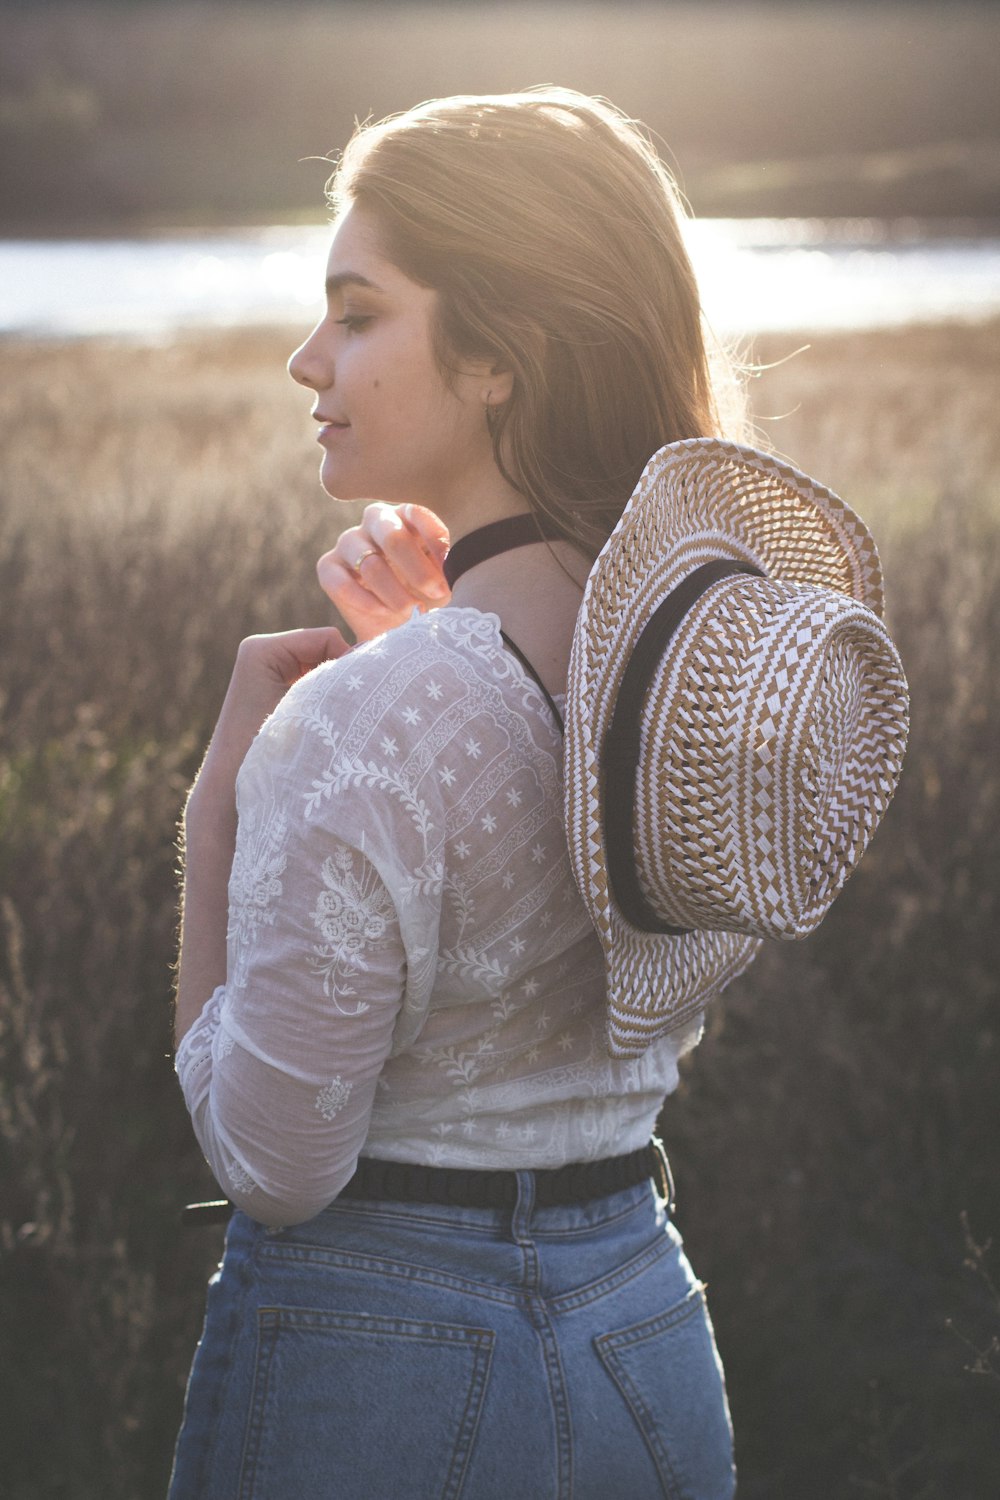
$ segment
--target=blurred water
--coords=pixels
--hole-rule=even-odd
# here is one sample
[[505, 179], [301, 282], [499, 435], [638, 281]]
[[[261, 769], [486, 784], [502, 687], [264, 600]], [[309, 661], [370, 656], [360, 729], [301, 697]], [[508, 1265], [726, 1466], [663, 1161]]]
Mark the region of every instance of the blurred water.
[[689, 243], [709, 317], [716, 329], [726, 335], [769, 330], [874, 328], [953, 319], [982, 319], [1000, 311], [1000, 234], [995, 226], [953, 225], [948, 233], [914, 221], [881, 222], [872, 220], [700, 220], [690, 226]]
[[[689, 241], [709, 318], [716, 331], [727, 336], [769, 330], [865, 328], [958, 318], [979, 318], [1000, 312], [1000, 234], [995, 226], [953, 225], [944, 230], [914, 221], [832, 220], [704, 220], [690, 226]], [[0, 332], [48, 337], [106, 334], [158, 337], [179, 328], [284, 323], [307, 325], [319, 312], [328, 227], [276, 225], [254, 229], [170, 234], [125, 240], [0, 241]]]

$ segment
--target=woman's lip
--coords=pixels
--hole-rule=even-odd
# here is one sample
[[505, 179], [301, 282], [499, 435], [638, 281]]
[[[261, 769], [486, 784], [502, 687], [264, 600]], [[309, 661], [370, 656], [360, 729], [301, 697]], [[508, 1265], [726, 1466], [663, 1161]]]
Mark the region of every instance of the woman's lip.
[[321, 443], [349, 429], [350, 424], [345, 422], [324, 421], [322, 422], [316, 439]]

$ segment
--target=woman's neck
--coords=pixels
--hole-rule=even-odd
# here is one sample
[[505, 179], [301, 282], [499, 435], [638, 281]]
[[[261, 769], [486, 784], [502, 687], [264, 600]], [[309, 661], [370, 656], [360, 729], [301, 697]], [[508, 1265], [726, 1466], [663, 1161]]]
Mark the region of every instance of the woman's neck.
[[452, 543], [444, 565], [445, 578], [452, 589], [464, 573], [495, 556], [546, 540], [553, 541], [561, 539], [559, 529], [549, 518], [525, 512], [477, 526]]
[[451, 602], [455, 607], [471, 607], [498, 615], [503, 628], [529, 658], [550, 692], [559, 693], [565, 689], [570, 647], [589, 562], [569, 541], [540, 541], [485, 558], [462, 573], [454, 585]]
[[530, 511], [529, 503], [500, 473], [491, 457], [488, 464], [467, 469], [446, 493], [439, 493], [428, 505], [447, 525], [453, 544], [469, 533], [486, 524]]

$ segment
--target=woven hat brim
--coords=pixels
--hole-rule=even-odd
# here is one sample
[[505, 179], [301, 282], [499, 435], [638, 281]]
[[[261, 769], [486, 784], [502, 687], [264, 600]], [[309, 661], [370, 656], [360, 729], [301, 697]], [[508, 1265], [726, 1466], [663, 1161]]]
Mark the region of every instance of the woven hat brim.
[[687, 1024], [709, 999], [752, 962], [760, 941], [737, 933], [695, 932], [671, 938], [643, 933], [624, 920], [613, 898], [606, 865], [601, 748], [631, 645], [664, 595], [700, 564], [720, 557], [753, 564], [770, 578], [828, 588], [855, 599], [880, 617], [883, 607], [882, 575], [875, 543], [863, 522], [837, 495], [786, 463], [760, 451], [715, 439], [695, 439], [669, 445], [652, 457], [617, 525], [590, 572], [574, 637], [567, 697], [566, 740], [566, 821], [573, 872], [604, 949], [608, 978], [608, 1044], [613, 1056], [637, 1056], [657, 1037]]
[[674, 938], [637, 933], [613, 908], [606, 957], [609, 997], [605, 1035], [610, 1055], [623, 1058], [636, 1058], [662, 1036], [689, 1026], [726, 985], [749, 967], [761, 946], [761, 939], [738, 934], [695, 932]]

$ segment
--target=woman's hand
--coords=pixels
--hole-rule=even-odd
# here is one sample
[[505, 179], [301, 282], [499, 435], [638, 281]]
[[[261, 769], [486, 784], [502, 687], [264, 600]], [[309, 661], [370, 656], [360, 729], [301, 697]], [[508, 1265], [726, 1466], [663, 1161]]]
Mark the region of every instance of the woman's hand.
[[450, 542], [447, 526], [431, 511], [417, 504], [395, 505], [376, 503], [366, 506], [362, 522], [342, 533], [334, 548], [318, 560], [317, 573], [321, 585], [359, 641], [367, 641], [409, 619], [415, 606], [422, 612], [446, 603], [451, 595], [441, 567]]
[[210, 778], [218, 788], [228, 794], [235, 785], [236, 774], [252, 742], [265, 720], [296, 681], [324, 661], [338, 659], [350, 650], [341, 632], [331, 625], [249, 637], [241, 643], [227, 693], [199, 780]]

